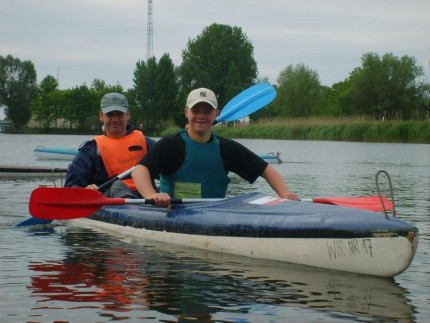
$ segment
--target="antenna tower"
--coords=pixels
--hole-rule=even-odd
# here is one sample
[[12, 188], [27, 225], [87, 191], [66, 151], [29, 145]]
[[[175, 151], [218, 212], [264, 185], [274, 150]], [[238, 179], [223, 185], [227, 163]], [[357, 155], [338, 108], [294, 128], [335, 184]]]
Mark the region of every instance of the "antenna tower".
[[147, 60], [153, 56], [153, 30], [152, 11], [152, 0], [148, 0], [148, 14], [147, 31], [147, 35], [146, 54], [146, 60]]

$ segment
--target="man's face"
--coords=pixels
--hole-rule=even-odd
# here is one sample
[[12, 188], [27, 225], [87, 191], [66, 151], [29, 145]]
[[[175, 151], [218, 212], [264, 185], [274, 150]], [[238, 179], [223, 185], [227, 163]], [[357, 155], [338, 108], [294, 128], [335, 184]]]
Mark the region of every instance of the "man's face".
[[218, 111], [206, 103], [197, 103], [194, 107], [190, 109], [186, 108], [185, 110], [185, 114], [188, 120], [189, 124], [189, 128], [197, 132], [202, 132], [211, 131], [212, 125], [214, 121], [218, 115]]
[[112, 111], [106, 114], [100, 112], [99, 119], [103, 122], [105, 129], [106, 135], [114, 137], [120, 137], [126, 135], [126, 127], [128, 122], [130, 118], [130, 113], [128, 112], [126, 113], [118, 111]]

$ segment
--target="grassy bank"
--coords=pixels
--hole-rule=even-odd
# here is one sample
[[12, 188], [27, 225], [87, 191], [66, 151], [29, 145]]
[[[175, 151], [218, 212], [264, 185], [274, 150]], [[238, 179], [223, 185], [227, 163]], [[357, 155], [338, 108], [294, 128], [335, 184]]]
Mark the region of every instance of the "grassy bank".
[[236, 126], [218, 126], [213, 129], [219, 135], [230, 138], [280, 139], [289, 140], [316, 140], [339, 141], [368, 142], [405, 143], [425, 143], [430, 144], [430, 121], [377, 121], [361, 119], [338, 119], [313, 118], [309, 119], [297, 119], [268, 121], [264, 121], [246, 126], [234, 125]]

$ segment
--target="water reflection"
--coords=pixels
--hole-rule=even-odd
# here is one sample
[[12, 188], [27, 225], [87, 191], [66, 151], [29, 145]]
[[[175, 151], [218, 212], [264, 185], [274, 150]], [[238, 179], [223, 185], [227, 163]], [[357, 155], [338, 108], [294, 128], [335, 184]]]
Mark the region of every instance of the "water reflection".
[[243, 314], [252, 322], [250, 314], [257, 312], [272, 315], [284, 307], [302, 308], [322, 311], [334, 319], [339, 317], [338, 313], [351, 314], [357, 317], [376, 318], [380, 320], [413, 320], [415, 308], [409, 304], [406, 297], [407, 291], [390, 279], [315, 269], [308, 267], [220, 254], [154, 242], [143, 243], [135, 240], [128, 240], [88, 229], [63, 227], [55, 229], [62, 234], [60, 240], [64, 243], [66, 251], [64, 258], [43, 262], [30, 262], [28, 267], [32, 273], [29, 289], [37, 301], [33, 311], [42, 311], [42, 317], [53, 311], [61, 318], [61, 311], [72, 308], [97, 309], [98, 315], [114, 319], [145, 318], [162, 318], [165, 322], [194, 320], [209, 322], [217, 321], [221, 314], [229, 313], [227, 321], [233, 321]]

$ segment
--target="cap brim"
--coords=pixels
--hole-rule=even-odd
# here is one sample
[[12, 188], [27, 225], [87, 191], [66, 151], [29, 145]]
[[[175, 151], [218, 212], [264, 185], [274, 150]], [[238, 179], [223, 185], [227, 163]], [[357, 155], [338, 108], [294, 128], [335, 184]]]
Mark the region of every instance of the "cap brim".
[[203, 100], [199, 99], [200, 100], [197, 100], [193, 102], [192, 103], [187, 105], [187, 108], [191, 109], [192, 108], [199, 103], [206, 103], [212, 107], [213, 109], [217, 109], [217, 106], [214, 106], [211, 102], [207, 100]]
[[105, 114], [106, 114], [113, 111], [119, 111], [125, 113], [129, 112], [127, 107], [119, 106], [110, 106], [108, 107], [102, 108], [102, 112]]

